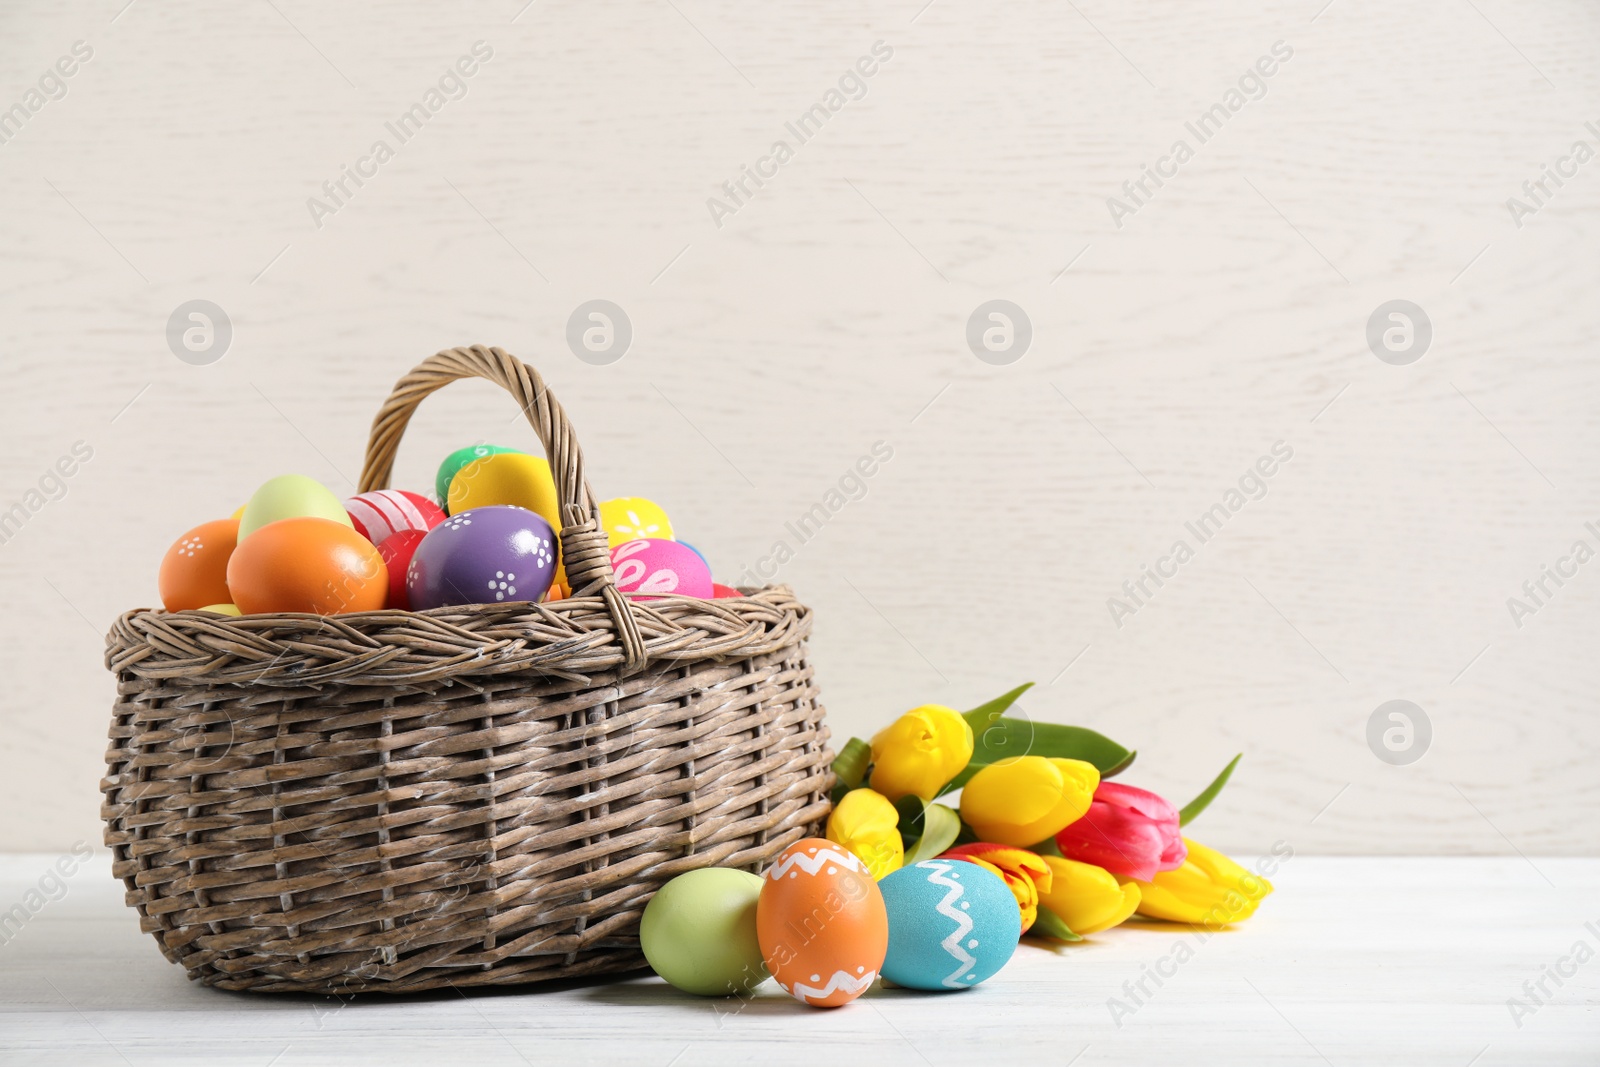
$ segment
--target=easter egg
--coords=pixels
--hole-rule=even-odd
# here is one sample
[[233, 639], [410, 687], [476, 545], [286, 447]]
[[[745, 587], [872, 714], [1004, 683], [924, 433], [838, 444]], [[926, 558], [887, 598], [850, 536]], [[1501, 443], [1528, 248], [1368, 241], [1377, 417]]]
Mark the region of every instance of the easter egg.
[[711, 566], [705, 554], [694, 545], [688, 542], [679, 540], [678, 542], [691, 550], [706, 564], [708, 571], [711, 570]]
[[617, 545], [611, 550], [611, 559], [618, 590], [637, 600], [666, 595], [682, 595], [710, 599], [714, 594], [709, 570], [699, 556], [682, 544], [670, 540], [640, 539]]
[[409, 565], [416, 549], [426, 536], [425, 530], [408, 529], [394, 533], [378, 545], [378, 551], [388, 571], [388, 591], [385, 604], [389, 609], [411, 610], [407, 581]]
[[219, 614], [231, 616], [240, 616], [242, 613], [238, 607], [231, 603], [218, 603], [205, 606], [197, 610], [207, 611]]
[[240, 505], [229, 517], [237, 521], [237, 520], [241, 519], [244, 513], [246, 505]]
[[227, 583], [227, 566], [238, 539], [239, 522], [233, 519], [222, 519], [202, 524], [187, 532], [170, 547], [161, 562], [158, 577], [158, 588], [163, 604], [168, 611], [190, 610], [231, 599]]
[[273, 478], [262, 485], [249, 500], [240, 519], [238, 537], [241, 542], [269, 523], [290, 517], [317, 517], [334, 521], [353, 528], [351, 518], [338, 498], [322, 484], [308, 477], [290, 474]]
[[407, 491], [388, 489], [360, 494], [345, 501], [344, 505], [355, 529], [375, 545], [380, 545], [393, 534], [406, 530], [418, 530], [425, 533], [444, 520], [444, 513], [436, 504], [419, 494]]
[[421, 611], [448, 605], [539, 600], [551, 585], [556, 567], [555, 535], [544, 518], [526, 509], [510, 506], [489, 506], [458, 512], [427, 534], [415, 550], [406, 575], [411, 610]]
[[506, 453], [514, 453], [520, 450], [495, 445], [481, 444], [461, 448], [451, 453], [441, 464], [437, 472], [435, 487], [437, 500], [442, 503], [448, 500], [449, 487], [454, 477], [463, 467], [477, 459], [492, 455]]
[[549, 463], [542, 457], [520, 453], [504, 452], [472, 460], [461, 468], [450, 483], [446, 497], [451, 515], [480, 507], [506, 505], [524, 508], [539, 514], [554, 531], [561, 528], [559, 500]]
[[713, 599], [719, 599], [741, 597], [744, 595], [738, 589], [718, 583], [713, 583]]
[[887, 950], [889, 930], [883, 895], [866, 866], [846, 848], [820, 838], [804, 838], [783, 851], [765, 874], [757, 909], [757, 932], [766, 965], [784, 991], [811, 1006], [836, 1007], [855, 999], [875, 981]]
[[672, 525], [663, 509], [646, 498], [626, 497], [602, 502], [599, 507], [601, 526], [607, 532], [609, 546], [613, 548], [628, 541], [639, 539], [652, 539], [673, 540]]
[[227, 578], [233, 602], [244, 614], [296, 612], [326, 615], [381, 610], [387, 597], [388, 572], [376, 548], [349, 525], [318, 517], [302, 516], [273, 521], [241, 540], [228, 564]]
[[973, 988], [1000, 970], [1015, 952], [1022, 929], [1015, 896], [1000, 877], [978, 865], [957, 860], [929, 860], [902, 867], [878, 882], [888, 915], [888, 949], [881, 968], [884, 978], [904, 987], [932, 991]]
[[756, 874], [729, 868], [708, 868], [690, 871], [673, 878], [656, 893], [644, 910], [640, 926], [640, 943], [647, 960], [658, 975], [681, 991], [704, 996], [743, 995], [768, 977], [757, 933], [757, 908], [764, 881]]

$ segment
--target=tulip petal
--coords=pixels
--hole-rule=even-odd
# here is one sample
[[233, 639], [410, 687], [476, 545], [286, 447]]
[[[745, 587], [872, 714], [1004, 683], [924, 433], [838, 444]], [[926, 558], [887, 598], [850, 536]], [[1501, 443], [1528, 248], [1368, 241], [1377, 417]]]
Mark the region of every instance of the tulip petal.
[[869, 788], [862, 788], [849, 791], [835, 806], [828, 820], [826, 831], [827, 839], [847, 848], [865, 864], [876, 880], [900, 868], [904, 862], [903, 842], [898, 827], [899, 814], [886, 798]]
[[1132, 882], [1122, 884], [1109, 872], [1099, 867], [1069, 859], [1047, 856], [1043, 859], [1053, 872], [1052, 888], [1041, 895], [1041, 904], [1058, 914], [1077, 933], [1086, 936], [1117, 926], [1133, 914], [1140, 900], [1140, 887]]

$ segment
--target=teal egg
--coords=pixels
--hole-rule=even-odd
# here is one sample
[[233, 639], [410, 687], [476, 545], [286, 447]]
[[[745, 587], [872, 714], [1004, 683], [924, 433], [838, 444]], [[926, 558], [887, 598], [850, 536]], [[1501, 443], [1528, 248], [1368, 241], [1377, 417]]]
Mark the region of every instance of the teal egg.
[[888, 950], [881, 969], [882, 977], [902, 986], [918, 990], [941, 991], [970, 988], [996, 974], [1014, 955], [1021, 932], [1020, 911], [1014, 895], [999, 876], [977, 865], [957, 860], [936, 859], [920, 862], [894, 871], [878, 882], [886, 907], [889, 926]]
[[769, 977], [757, 935], [757, 901], [764, 883], [760, 876], [731, 868], [706, 868], [681, 874], [664, 885], [645, 907], [640, 926], [640, 943], [648, 962], [660, 977], [681, 991], [704, 996], [743, 995]]
[[522, 450], [495, 445], [481, 444], [459, 449], [451, 453], [441, 464], [436, 475], [436, 498], [441, 507], [447, 506], [450, 483], [461, 469], [469, 463], [490, 455], [504, 453], [517, 453]]

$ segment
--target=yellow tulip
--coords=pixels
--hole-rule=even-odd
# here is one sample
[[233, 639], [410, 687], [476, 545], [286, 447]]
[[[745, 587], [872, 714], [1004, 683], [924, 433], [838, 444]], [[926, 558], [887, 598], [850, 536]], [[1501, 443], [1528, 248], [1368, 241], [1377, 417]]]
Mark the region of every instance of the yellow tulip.
[[1265, 878], [1247, 870], [1219, 852], [1185, 838], [1188, 854], [1181, 868], [1157, 873], [1151, 883], [1138, 883], [1141, 896], [1137, 911], [1144, 916], [1214, 928], [1242, 921], [1253, 915], [1260, 901], [1274, 890]]
[[945, 706], [925, 705], [909, 711], [873, 737], [871, 744], [874, 767], [870, 781], [871, 787], [892, 801], [911, 794], [930, 802], [943, 787], [966, 767], [973, 753], [974, 741], [971, 728], [958, 712]]
[[898, 814], [892, 803], [882, 795], [869, 788], [858, 788], [847, 793], [834, 808], [826, 827], [826, 839], [846, 847], [865, 864], [875, 879], [880, 879], [901, 867], [904, 862], [904, 845], [898, 826]]
[[1103, 931], [1121, 923], [1133, 914], [1141, 899], [1141, 888], [1134, 883], [1119, 884], [1115, 876], [1102, 868], [1086, 863], [1048, 855], [1041, 857], [1052, 873], [1048, 892], [1041, 892], [1040, 903], [1061, 918], [1074, 933], [1085, 936]]
[[961, 800], [961, 816], [981, 840], [1017, 846], [1030, 846], [1051, 837], [1086, 814], [1099, 782], [1099, 771], [1085, 761], [1028, 755], [1003, 761], [982, 768], [964, 787]]

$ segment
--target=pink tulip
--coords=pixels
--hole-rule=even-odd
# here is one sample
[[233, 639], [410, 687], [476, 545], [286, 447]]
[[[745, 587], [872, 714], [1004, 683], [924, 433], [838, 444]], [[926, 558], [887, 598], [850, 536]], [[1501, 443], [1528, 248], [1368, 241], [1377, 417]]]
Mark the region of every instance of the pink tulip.
[[1143, 882], [1150, 882], [1158, 871], [1175, 870], [1182, 865], [1188, 853], [1179, 829], [1179, 812], [1168, 801], [1144, 789], [1103, 781], [1098, 786], [1088, 812], [1056, 834], [1056, 842], [1064, 857], [1095, 865], [1118, 875]]

